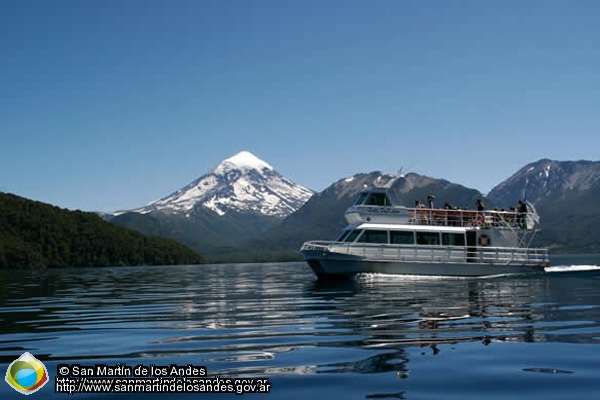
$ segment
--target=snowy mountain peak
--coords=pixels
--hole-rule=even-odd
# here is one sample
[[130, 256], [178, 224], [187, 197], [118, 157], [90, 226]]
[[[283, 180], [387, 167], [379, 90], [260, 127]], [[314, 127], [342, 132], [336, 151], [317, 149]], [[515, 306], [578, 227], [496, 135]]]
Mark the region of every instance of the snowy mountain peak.
[[260, 159], [253, 154], [247, 151], [241, 151], [233, 156], [222, 161], [215, 169], [215, 173], [221, 173], [233, 169], [245, 170], [252, 169], [260, 171], [264, 169], [273, 170], [273, 167], [264, 161]]
[[211, 210], [219, 215], [224, 215], [231, 212], [258, 214], [283, 218], [295, 211], [301, 206], [312, 196], [313, 192], [288, 180], [267, 163], [247, 151], [242, 151], [231, 157], [224, 160], [215, 168], [192, 183], [168, 196], [133, 211], [140, 213], [159, 211], [188, 216], [199, 211], [203, 208]]

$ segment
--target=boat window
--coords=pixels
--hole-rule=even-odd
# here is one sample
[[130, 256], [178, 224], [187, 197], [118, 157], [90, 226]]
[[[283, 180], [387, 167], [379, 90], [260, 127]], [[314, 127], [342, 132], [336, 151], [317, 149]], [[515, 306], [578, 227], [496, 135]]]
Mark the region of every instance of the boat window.
[[364, 201], [368, 194], [369, 193], [362, 192], [360, 193], [359, 193], [357, 197], [353, 203], [355, 205], [359, 205], [363, 204]]
[[361, 230], [352, 230], [349, 235], [345, 237], [343, 241], [346, 242], [353, 242], [359, 234], [360, 234]]
[[358, 240], [358, 242], [371, 243], [388, 243], [387, 235], [387, 231], [380, 231], [366, 230], [361, 236]]
[[417, 244], [420, 245], [439, 245], [440, 243], [439, 237], [439, 233], [435, 232], [418, 232], [416, 233], [417, 239]]
[[442, 233], [442, 244], [444, 245], [457, 246], [463, 246], [465, 245], [465, 241], [464, 234], [462, 233]]
[[405, 231], [390, 231], [390, 242], [393, 244], [414, 244], [414, 235], [412, 231], [411, 232]]
[[367, 205], [386, 206], [390, 205], [391, 204], [385, 193], [370, 193], [368, 198], [365, 204]]
[[351, 231], [352, 230], [344, 230], [336, 239], [335, 241], [342, 242], [343, 242], [345, 238]]

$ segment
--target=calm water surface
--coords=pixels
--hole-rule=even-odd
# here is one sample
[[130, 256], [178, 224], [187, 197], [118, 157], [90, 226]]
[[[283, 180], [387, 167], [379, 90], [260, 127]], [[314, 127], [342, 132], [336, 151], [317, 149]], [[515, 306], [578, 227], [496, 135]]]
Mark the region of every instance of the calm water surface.
[[[307, 399], [325, 397], [351, 399], [513, 399], [599, 399], [600, 387], [600, 268], [600, 256], [555, 257], [549, 273], [532, 276], [475, 279], [407, 277], [368, 275], [344, 282], [318, 282], [304, 263], [146, 267], [0, 272], [0, 364], [3, 375], [11, 362], [27, 350], [46, 364], [51, 381], [31, 398], [74, 398], [65, 394], [55, 394], [53, 385], [58, 364], [105, 364], [150, 365], [190, 364], [206, 366], [210, 376], [249, 378], [266, 377], [272, 385], [271, 394], [244, 394], [253, 398]], [[75, 398], [116, 399], [134, 396], [140, 398], [234, 398], [236, 394], [160, 394], [128, 395], [114, 394], [74, 394]], [[1, 399], [23, 398], [2, 381], [0, 389]]]

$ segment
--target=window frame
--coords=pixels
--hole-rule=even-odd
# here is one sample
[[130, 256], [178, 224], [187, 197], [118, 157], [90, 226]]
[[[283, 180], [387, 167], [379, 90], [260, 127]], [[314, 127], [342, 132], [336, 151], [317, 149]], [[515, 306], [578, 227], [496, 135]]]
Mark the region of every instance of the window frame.
[[[440, 232], [424, 231], [417, 231], [416, 234], [416, 241], [415, 243], [420, 246], [439, 246], [441, 245], [441, 241]], [[437, 236], [437, 240], [435, 241], [438, 243], [429, 243], [429, 240], [427, 240], [427, 243], [421, 243], [419, 239], [420, 239], [420, 235], [427, 237], [427, 236], [432, 238]]]
[[[402, 231], [390, 230], [389, 233], [389, 242], [390, 244], [399, 245], [415, 245], [415, 231]], [[403, 243], [397, 243], [392, 241], [394, 234], [405, 234], [405, 233], [409, 234], [412, 238], [411, 242], [410, 243], [406, 243], [402, 242]]]

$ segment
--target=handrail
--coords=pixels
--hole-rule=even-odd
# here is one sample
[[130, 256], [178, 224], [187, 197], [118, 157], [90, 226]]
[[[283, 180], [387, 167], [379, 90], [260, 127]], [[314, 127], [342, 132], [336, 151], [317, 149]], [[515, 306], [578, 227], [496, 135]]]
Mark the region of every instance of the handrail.
[[351, 243], [330, 241], [310, 241], [304, 243], [299, 251], [315, 251], [336, 254], [350, 255], [372, 259], [405, 261], [407, 262], [458, 263], [472, 262], [486, 264], [523, 265], [536, 265], [549, 263], [548, 250], [543, 248], [535, 248], [479, 247], [473, 248], [465, 246], [408, 245], [398, 244]]
[[408, 216], [407, 224], [424, 225], [472, 227], [477, 226], [489, 228], [490, 227], [498, 227], [532, 229], [539, 220], [537, 213], [528, 212], [484, 210], [484, 211], [445, 209], [413, 208], [398, 206], [355, 205], [346, 210], [346, 214], [355, 213], [394, 215], [402, 214]]

